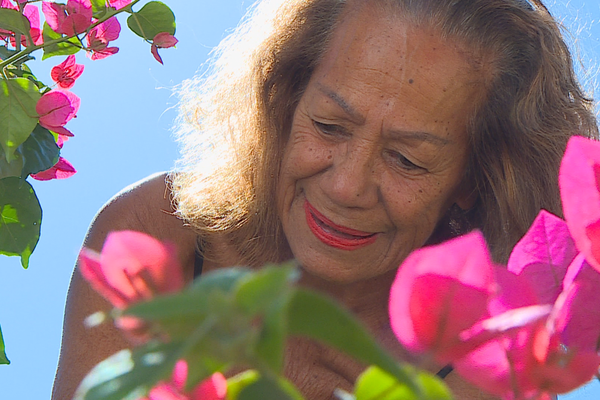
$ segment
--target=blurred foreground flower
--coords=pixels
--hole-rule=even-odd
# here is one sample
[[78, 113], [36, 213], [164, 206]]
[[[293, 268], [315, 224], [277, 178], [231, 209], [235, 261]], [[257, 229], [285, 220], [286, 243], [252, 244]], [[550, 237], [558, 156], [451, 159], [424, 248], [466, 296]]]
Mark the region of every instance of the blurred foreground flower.
[[81, 273], [95, 289], [116, 307], [122, 309], [135, 302], [151, 299], [155, 294], [176, 292], [184, 287], [183, 276], [176, 254], [175, 247], [140, 232], [128, 231], [116, 231], [108, 235], [100, 254], [86, 248], [81, 251], [79, 260]]
[[597, 373], [600, 363], [597, 344], [600, 337], [600, 273], [589, 266], [583, 256], [578, 256], [565, 222], [546, 212], [542, 212], [511, 254], [508, 269], [491, 264], [482, 234], [475, 232], [440, 245], [418, 250], [408, 257], [400, 268], [390, 294], [390, 320], [396, 336], [411, 351], [428, 353], [441, 364], [452, 362], [456, 370], [464, 379], [506, 400], [549, 399], [552, 394], [568, 392], [587, 382]]
[[211, 376], [198, 384], [195, 388], [188, 392], [184, 390], [188, 372], [188, 367], [186, 361], [180, 360], [175, 365], [172, 377], [169, 382], [162, 382], [153, 387], [150, 391], [147, 397], [139, 400], [223, 400], [226, 398], [227, 386], [227, 382], [224, 376], [220, 373], [215, 373]]
[[[184, 287], [183, 273], [177, 258], [175, 247], [140, 232], [128, 231], [116, 231], [108, 235], [100, 254], [86, 248], [81, 251], [79, 258], [79, 267], [82, 275], [92, 286], [99, 293], [118, 309], [123, 309], [132, 304], [141, 301], [150, 299], [158, 294], [175, 293]], [[147, 326], [138, 318], [123, 316], [116, 319], [116, 324], [127, 334], [128, 338], [134, 342], [143, 342], [147, 340]]]
[[405, 261], [400, 268], [390, 293], [389, 309], [391, 326], [399, 340], [412, 352], [428, 352], [442, 365], [465, 354], [474, 348], [474, 342], [468, 343], [460, 339], [459, 334], [470, 327], [485, 315], [488, 301], [494, 290], [494, 266], [485, 248], [485, 242], [481, 234], [475, 233], [463, 238], [447, 242], [441, 246], [425, 248], [413, 252]]
[[594, 141], [581, 137], [572, 137], [569, 142], [561, 166], [559, 177], [559, 181], [565, 217], [572, 236], [579, 250], [585, 255], [588, 262], [600, 272], [600, 142]]

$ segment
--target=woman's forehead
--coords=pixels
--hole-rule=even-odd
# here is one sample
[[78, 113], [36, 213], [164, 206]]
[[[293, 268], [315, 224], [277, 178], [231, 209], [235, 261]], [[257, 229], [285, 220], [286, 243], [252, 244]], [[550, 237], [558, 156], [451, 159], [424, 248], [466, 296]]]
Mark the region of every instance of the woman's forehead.
[[364, 8], [346, 14], [336, 29], [329, 45], [311, 79], [310, 91], [333, 93], [351, 106], [360, 109], [360, 103], [375, 95], [381, 98], [380, 107], [396, 102], [403, 103], [410, 99], [408, 106], [429, 115], [436, 114], [442, 119], [451, 117], [457, 112], [465, 115], [474, 110], [473, 103], [479, 96], [483, 88], [481, 72], [472, 67], [465, 54], [466, 49], [457, 41], [445, 38], [432, 29], [417, 27], [399, 18], [382, 15], [380, 10]]

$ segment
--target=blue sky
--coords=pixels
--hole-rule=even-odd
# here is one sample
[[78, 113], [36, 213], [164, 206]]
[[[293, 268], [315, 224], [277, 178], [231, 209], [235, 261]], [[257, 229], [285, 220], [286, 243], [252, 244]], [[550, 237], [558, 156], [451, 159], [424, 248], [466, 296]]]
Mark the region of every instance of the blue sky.
[[[195, 74], [206, 60], [209, 51], [236, 25], [252, 1], [232, 0], [163, 0], [175, 13], [177, 20], [177, 37], [180, 41], [176, 49], [161, 50], [165, 65], [161, 66], [151, 56], [148, 45], [126, 28], [124, 17], [120, 21], [123, 27], [120, 39], [114, 43], [120, 48], [119, 54], [93, 63], [82, 54], [77, 55], [78, 62], [85, 64], [85, 71], [72, 90], [82, 98], [82, 104], [77, 118], [68, 123], [68, 128], [76, 135], [65, 146], [62, 153], [79, 171], [66, 181], [33, 182], [44, 212], [41, 239], [30, 261], [29, 270], [22, 270], [19, 259], [0, 256], [0, 320], [11, 366], [0, 366], [0, 399], [49, 399], [60, 346], [64, 303], [73, 266], [89, 224], [97, 211], [107, 200], [124, 187], [153, 173], [170, 169], [179, 154], [171, 133], [177, 99], [173, 94], [174, 87]], [[564, 22], [576, 40], [580, 58], [588, 73], [581, 75], [587, 89], [593, 91], [600, 62], [600, 6], [596, 0], [575, 0], [564, 2], [548, 2], [554, 15]], [[50, 83], [49, 70], [64, 59], [59, 57], [29, 64], [35, 74], [44, 82]], [[560, 397], [569, 400], [600, 399], [600, 384], [593, 383], [575, 393]]]

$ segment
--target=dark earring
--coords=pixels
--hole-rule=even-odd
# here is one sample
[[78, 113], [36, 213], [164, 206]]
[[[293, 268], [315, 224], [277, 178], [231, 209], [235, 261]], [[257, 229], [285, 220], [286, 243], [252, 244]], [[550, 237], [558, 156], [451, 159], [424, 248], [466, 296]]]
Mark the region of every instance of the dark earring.
[[448, 226], [450, 231], [451, 237], [456, 237], [467, 233], [472, 230], [472, 226], [467, 217], [467, 212], [459, 207], [455, 202], [448, 212]]

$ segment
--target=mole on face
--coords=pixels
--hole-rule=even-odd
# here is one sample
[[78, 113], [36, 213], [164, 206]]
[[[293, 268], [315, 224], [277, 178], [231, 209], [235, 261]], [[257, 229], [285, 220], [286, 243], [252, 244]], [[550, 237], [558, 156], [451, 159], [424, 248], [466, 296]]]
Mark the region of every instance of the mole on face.
[[409, 85], [410, 84], [413, 84], [414, 82], [414, 81], [412, 78], [408, 80]]

